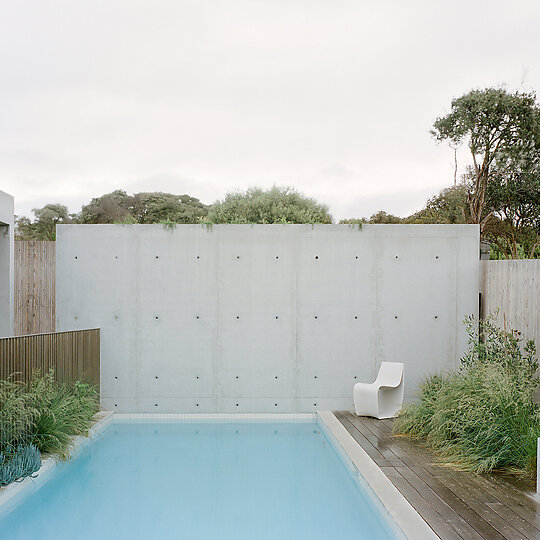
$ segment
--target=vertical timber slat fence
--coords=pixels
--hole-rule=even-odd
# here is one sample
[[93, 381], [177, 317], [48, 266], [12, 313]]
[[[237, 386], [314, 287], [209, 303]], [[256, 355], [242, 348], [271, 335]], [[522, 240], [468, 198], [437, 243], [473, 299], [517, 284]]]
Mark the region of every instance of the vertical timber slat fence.
[[540, 346], [540, 260], [536, 259], [529, 260], [513, 260], [481, 261], [481, 271], [482, 315], [485, 317], [496, 312], [495, 321], [500, 328], [515, 329], [521, 332], [527, 339], [534, 339], [538, 350]]
[[56, 243], [52, 241], [16, 241], [14, 249], [14, 289], [15, 322], [14, 327], [15, 335], [24, 335], [55, 331], [55, 263]]
[[39, 334], [24, 336], [0, 338], [0, 379], [5, 379], [15, 372], [17, 380], [29, 382], [34, 371], [38, 371], [43, 374], [54, 368], [58, 382], [72, 382], [80, 380], [100, 388], [100, 329], [90, 329], [86, 330]]

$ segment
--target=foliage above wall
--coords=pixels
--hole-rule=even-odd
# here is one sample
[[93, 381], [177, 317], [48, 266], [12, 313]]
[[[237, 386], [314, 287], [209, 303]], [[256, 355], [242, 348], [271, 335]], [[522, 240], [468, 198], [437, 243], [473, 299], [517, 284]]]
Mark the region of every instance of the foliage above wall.
[[33, 210], [35, 217], [33, 223], [28, 217], [16, 217], [16, 239], [21, 240], [46, 240], [51, 241], [56, 239], [56, 224], [71, 223], [67, 207], [59, 203], [54, 204], [47, 204], [42, 208]]
[[465, 143], [470, 152], [472, 162], [464, 176], [467, 187], [467, 222], [480, 224], [482, 235], [496, 246], [498, 251], [506, 257], [518, 258], [521, 250], [526, 256], [533, 257], [540, 244], [540, 109], [534, 93], [509, 92], [503, 88], [488, 88], [481, 90], [474, 90], [452, 101], [450, 113], [436, 120], [431, 132], [438, 141], [449, 141], [453, 148]]
[[464, 182], [456, 186], [444, 189], [437, 195], [429, 199], [423, 209], [407, 217], [403, 218], [387, 213], [381, 210], [368, 218], [352, 219], [346, 219], [339, 221], [342, 223], [396, 224], [453, 224], [468, 223], [466, 206], [467, 196], [467, 186]]
[[222, 201], [217, 201], [210, 209], [207, 219], [212, 223], [265, 223], [269, 224], [304, 223], [332, 223], [332, 217], [329, 213], [327, 206], [303, 195], [291, 188], [284, 188], [274, 187], [267, 191], [253, 187], [244, 192], [236, 192], [228, 193]]
[[[490, 243], [492, 258], [540, 258], [540, 109], [534, 93], [509, 92], [503, 88], [487, 88], [480, 90], [473, 90], [453, 100], [448, 114], [435, 120], [431, 133], [437, 141], [448, 141], [455, 152], [458, 146], [465, 145], [469, 148], [471, 162], [465, 169], [461, 182], [457, 182], [457, 160], [453, 187], [446, 188], [427, 201], [423, 209], [407, 217], [395, 216], [382, 210], [367, 218], [344, 219], [339, 223], [442, 224], [475, 223], [481, 227], [482, 237]], [[40, 209], [34, 209], [34, 221], [22, 216], [17, 219], [16, 238], [22, 240], [54, 240], [56, 223], [140, 223], [333, 223], [328, 206], [287, 187], [274, 187], [268, 190], [253, 187], [243, 192], [232, 192], [208, 207], [192, 196], [158, 192], [144, 192], [131, 195], [120, 189], [93, 199], [77, 214], [68, 214], [67, 207], [59, 203], [46, 205]]]
[[75, 217], [75, 222], [92, 224], [107, 223], [130, 223], [147, 224], [168, 222], [181, 223], [198, 223], [205, 217], [208, 211], [206, 206], [197, 199], [188, 195], [177, 195], [160, 192], [144, 192], [128, 195], [125, 191], [118, 190], [94, 199], [87, 205], [84, 205], [79, 215]]
[[16, 219], [16, 240], [55, 240], [55, 230], [56, 224], [74, 223], [87, 224], [137, 223], [141, 224], [164, 223], [200, 223], [208, 213], [208, 207], [195, 198], [188, 195], [177, 195], [159, 192], [144, 192], [131, 195], [121, 190], [116, 190], [108, 194], [92, 199], [90, 203], [83, 206], [80, 214], [68, 214], [67, 207], [58, 203], [54, 204], [47, 204], [44, 208], [32, 210], [36, 218], [32, 221], [24, 216]]
[[461, 182], [449, 188], [443, 189], [440, 194], [428, 200], [424, 209], [408, 217], [400, 218], [381, 211], [368, 218], [357, 220], [342, 220], [343, 223], [359, 222], [374, 223], [475, 223], [480, 225], [483, 238], [491, 244], [491, 258], [540, 258], [540, 109], [534, 93], [512, 93], [500, 88], [488, 88], [481, 90], [474, 90], [452, 101], [450, 113], [436, 120], [431, 132], [437, 141], [448, 141], [454, 151], [464, 143], [469, 149], [472, 163], [466, 169]]
[[328, 207], [290, 188], [274, 187], [266, 191], [258, 188], [251, 188], [244, 192], [228, 193], [224, 199], [208, 206], [191, 196], [157, 192], [144, 192], [131, 195], [120, 189], [93, 199], [89, 204], [83, 206], [79, 214], [68, 214], [67, 207], [60, 204], [49, 204], [41, 209], [34, 209], [35, 218], [33, 222], [26, 217], [17, 218], [16, 239], [21, 240], [55, 240], [55, 224], [71, 223], [88, 224], [146, 224], [159, 223], [169, 225], [175, 224], [218, 223], [332, 223], [332, 218], [328, 211]]

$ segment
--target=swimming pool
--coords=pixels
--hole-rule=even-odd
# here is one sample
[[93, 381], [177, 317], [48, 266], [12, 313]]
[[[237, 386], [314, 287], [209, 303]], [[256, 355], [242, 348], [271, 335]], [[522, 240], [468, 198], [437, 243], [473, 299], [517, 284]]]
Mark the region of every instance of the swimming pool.
[[121, 539], [343, 539], [348, 538], [391, 539], [401, 537], [369, 493], [355, 478], [315, 419], [291, 422], [169, 422], [113, 421], [96, 440], [87, 445], [74, 460], [59, 465], [48, 481], [20, 500], [15, 508], [0, 520], [0, 537], [8, 540]]

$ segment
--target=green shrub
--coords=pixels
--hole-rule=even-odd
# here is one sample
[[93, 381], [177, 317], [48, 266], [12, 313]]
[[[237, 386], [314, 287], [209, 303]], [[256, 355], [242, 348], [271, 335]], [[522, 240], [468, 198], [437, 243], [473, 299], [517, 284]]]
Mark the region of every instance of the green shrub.
[[51, 371], [45, 376], [35, 379], [30, 383], [28, 391], [32, 397], [33, 407], [37, 412], [34, 419], [34, 428], [32, 440], [43, 453], [54, 454], [63, 459], [68, 457], [72, 439], [76, 435], [86, 435], [91, 425], [91, 419], [99, 408], [99, 404], [96, 391], [88, 385], [78, 382], [73, 385], [59, 384], [54, 380], [54, 375]]
[[25, 444], [30, 441], [33, 428], [36, 411], [33, 406], [32, 400], [25, 385], [21, 383], [15, 382], [11, 378], [7, 380], [0, 380], [0, 452], [5, 453], [10, 453], [13, 448], [21, 444]]
[[419, 401], [411, 404], [404, 413], [397, 418], [394, 424], [394, 431], [397, 433], [406, 434], [416, 438], [426, 438], [430, 431], [431, 421], [436, 410], [439, 393], [443, 384], [443, 377], [439, 375], [435, 375], [427, 378], [425, 382], [420, 386]]
[[[420, 389], [419, 401], [408, 407], [395, 423], [394, 432], [422, 439], [430, 446], [435, 449], [446, 463], [476, 472], [489, 472], [495, 469], [502, 469], [523, 474], [534, 474], [535, 468], [537, 438], [540, 434], [540, 411], [533, 401], [533, 393], [539, 382], [536, 373], [535, 347], [533, 342], [528, 342], [523, 346], [519, 333], [500, 330], [489, 319], [478, 326], [472, 319], [467, 319], [467, 326], [471, 341], [469, 349], [463, 358], [458, 372], [434, 376], [427, 379]], [[479, 331], [484, 339], [479, 340]]]
[[477, 365], [494, 364], [507, 372], [517, 387], [526, 393], [530, 393], [531, 397], [539, 382], [537, 377], [538, 363], [536, 359], [536, 348], [533, 340], [529, 340], [524, 343], [520, 332], [514, 330], [506, 331], [499, 328], [493, 321], [493, 316], [489, 316], [484, 320], [479, 321], [471, 317], [466, 318], [465, 323], [469, 338], [469, 349], [461, 360], [460, 372], [463, 372]]
[[63, 459], [68, 458], [73, 436], [86, 434], [92, 423], [92, 418], [99, 409], [99, 399], [96, 389], [79, 381], [73, 384], [60, 384], [54, 380], [54, 375], [52, 371], [41, 377], [35, 375], [31, 383], [27, 385], [10, 380], [0, 381], [0, 452], [4, 457], [4, 468], [9, 456], [13, 455], [18, 448], [33, 445], [42, 453], [55, 455]]

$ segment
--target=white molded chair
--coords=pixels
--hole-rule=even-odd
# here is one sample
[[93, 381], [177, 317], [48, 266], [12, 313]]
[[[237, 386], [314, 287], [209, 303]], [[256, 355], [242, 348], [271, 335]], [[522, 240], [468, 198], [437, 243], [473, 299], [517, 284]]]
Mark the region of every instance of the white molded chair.
[[402, 408], [404, 389], [403, 381], [404, 369], [404, 363], [382, 362], [375, 382], [371, 383], [358, 383], [354, 385], [353, 392], [353, 398], [356, 416], [371, 416], [380, 419], [395, 417]]

